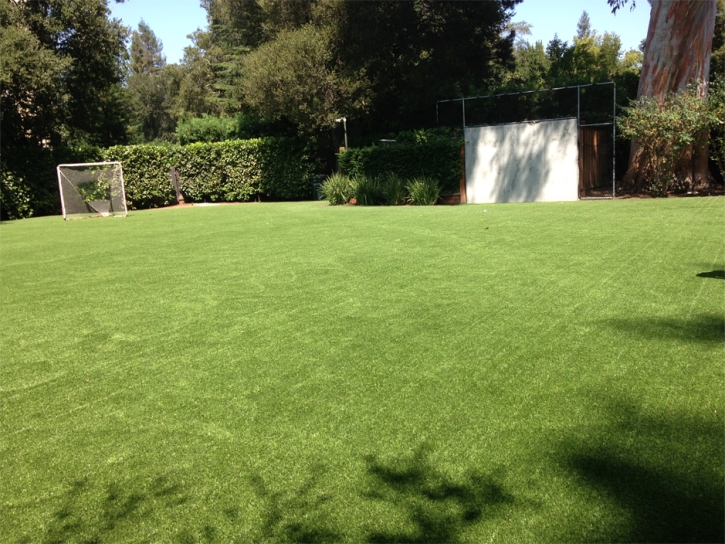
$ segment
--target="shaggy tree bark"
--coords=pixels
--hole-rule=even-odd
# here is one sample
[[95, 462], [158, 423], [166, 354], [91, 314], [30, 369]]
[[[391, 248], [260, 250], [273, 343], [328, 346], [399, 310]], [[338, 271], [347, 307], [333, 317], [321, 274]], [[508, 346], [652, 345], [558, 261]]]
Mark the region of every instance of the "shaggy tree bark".
[[[708, 80], [711, 54], [716, 15], [716, 0], [652, 0], [650, 21], [645, 46], [643, 64], [638, 91], [638, 97], [653, 97], [661, 100], [668, 92], [679, 92], [689, 83]], [[675, 173], [679, 181], [695, 188], [702, 188], [710, 184], [707, 159], [707, 134], [703, 134], [694, 146], [684, 152], [678, 159]], [[625, 184], [636, 187], [642, 183], [643, 166], [640, 150], [633, 141]], [[627, 2], [620, 0], [608, 0], [615, 9]], [[707, 90], [702, 87], [703, 98]]]

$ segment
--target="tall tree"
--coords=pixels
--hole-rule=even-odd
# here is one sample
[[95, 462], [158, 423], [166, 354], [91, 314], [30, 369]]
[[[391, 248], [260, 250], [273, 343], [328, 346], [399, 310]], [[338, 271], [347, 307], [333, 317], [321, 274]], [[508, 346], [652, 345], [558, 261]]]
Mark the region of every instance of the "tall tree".
[[86, 141], [91, 143], [106, 144], [124, 141], [126, 133], [126, 106], [121, 84], [126, 56], [125, 42], [129, 33], [117, 20], [111, 20], [106, 0], [35, 0], [25, 2], [5, 1], [0, 8], [2, 67], [3, 92], [0, 98], [3, 147], [18, 145], [58, 145], [63, 143]]
[[584, 10], [577, 24], [577, 39], [581, 40], [585, 39], [591, 36], [591, 26], [590, 19], [587, 12]]
[[513, 33], [502, 36], [517, 0], [505, 0], [486, 2], [440, 2], [428, 0], [413, 2], [343, 2], [336, 32], [336, 46], [340, 61], [352, 70], [364, 72], [368, 78], [373, 99], [370, 118], [380, 129], [395, 130], [420, 126], [428, 120], [434, 121], [433, 106], [436, 100], [468, 94], [474, 90], [489, 87], [513, 68]]
[[[245, 16], [238, 15], [239, 42], [250, 45], [261, 39], [263, 44], [257, 50], [243, 56], [245, 75], [240, 84], [245, 100], [267, 116], [272, 111], [265, 107], [265, 96], [278, 105], [285, 104], [286, 117], [299, 119], [300, 112], [309, 110], [308, 97], [299, 94], [299, 84], [322, 78], [329, 83], [315, 91], [318, 96], [315, 103], [328, 113], [316, 116], [318, 127], [323, 117], [328, 128], [335, 117], [360, 115], [365, 110], [364, 122], [380, 131], [418, 127], [422, 124], [435, 122], [434, 106], [436, 99], [458, 96], [488, 86], [512, 67], [513, 31], [502, 36], [517, 0], [498, 0], [486, 2], [416, 0], [412, 2], [363, 2], [339, 0], [317, 0], [309, 2], [290, 2], [283, 0], [238, 0], [237, 5]], [[289, 61], [275, 64], [285, 76], [290, 85], [269, 86], [276, 76], [263, 58], [283, 58], [286, 54]], [[296, 48], [310, 46], [317, 43], [306, 64], [292, 61]], [[222, 7], [233, 0], [210, 0], [211, 13], [224, 13]], [[296, 75], [289, 70], [294, 66], [301, 71]], [[336, 104], [337, 114], [332, 114], [332, 104]], [[325, 54], [317, 47], [324, 42]]]
[[[662, 101], [667, 93], [682, 92], [688, 83], [708, 80], [718, 0], [651, 0], [651, 12], [637, 97], [649, 97]], [[684, 151], [678, 161], [675, 172], [679, 179], [696, 187], [706, 186], [709, 182], [707, 158], [707, 135], [703, 134], [697, 144]], [[640, 183], [643, 170], [641, 153], [634, 141], [632, 148], [626, 182], [635, 185]], [[614, 12], [625, 5], [628, 0], [607, 0]], [[707, 90], [702, 87], [703, 96]]]
[[725, 77], [725, 0], [717, 0], [717, 10], [716, 23], [713, 38], [711, 65], [711, 80]]
[[169, 82], [169, 73], [165, 70], [166, 62], [162, 52], [162, 44], [157, 38], [150, 27], [143, 20], [139, 23], [138, 30], [132, 33], [130, 62], [129, 64], [130, 74], [127, 80], [127, 87], [132, 100], [134, 121], [134, 130], [137, 138], [141, 137], [146, 141], [152, 141], [165, 134], [173, 132], [175, 125], [175, 120], [171, 112], [172, 105], [173, 91]]
[[325, 31], [309, 24], [299, 29], [280, 31], [275, 39], [265, 44], [246, 58], [242, 90], [248, 104], [256, 108], [263, 118], [270, 120], [288, 119], [295, 123], [304, 131], [313, 133], [333, 126], [336, 118], [343, 112], [350, 114], [364, 111], [365, 97], [364, 83], [360, 78], [350, 77], [335, 64], [329, 37]]

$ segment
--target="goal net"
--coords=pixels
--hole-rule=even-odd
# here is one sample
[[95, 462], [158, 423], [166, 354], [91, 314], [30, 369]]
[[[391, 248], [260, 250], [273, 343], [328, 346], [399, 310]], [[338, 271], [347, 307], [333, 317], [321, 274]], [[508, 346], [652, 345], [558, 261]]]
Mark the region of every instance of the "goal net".
[[63, 216], [67, 220], [88, 217], [127, 216], [127, 211], [122, 168], [120, 162], [100, 162], [98, 163], [62, 164], [57, 166], [57, 171]]

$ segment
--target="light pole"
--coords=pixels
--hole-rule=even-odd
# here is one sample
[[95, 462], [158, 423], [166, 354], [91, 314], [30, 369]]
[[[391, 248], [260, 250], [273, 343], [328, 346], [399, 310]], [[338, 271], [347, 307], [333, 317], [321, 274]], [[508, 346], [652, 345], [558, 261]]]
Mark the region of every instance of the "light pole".
[[334, 120], [337, 122], [342, 122], [343, 124], [344, 130], [344, 134], [345, 150], [347, 150], [348, 146], [348, 142], [346, 126], [346, 117], [342, 117]]

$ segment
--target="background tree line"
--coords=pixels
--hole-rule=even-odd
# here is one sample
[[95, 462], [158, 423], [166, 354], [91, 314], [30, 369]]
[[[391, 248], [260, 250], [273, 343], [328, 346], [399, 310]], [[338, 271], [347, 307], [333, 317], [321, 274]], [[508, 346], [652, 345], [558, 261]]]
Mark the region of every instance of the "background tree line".
[[325, 135], [340, 115], [358, 119], [359, 131], [389, 132], [433, 126], [435, 100], [501, 89], [530, 89], [619, 78], [630, 88], [636, 87], [642, 52], [624, 52], [616, 34], [595, 32], [584, 13], [571, 45], [555, 36], [548, 44], [526, 42], [527, 24], [510, 24], [518, 0], [487, 2], [348, 2], [337, 0], [290, 2], [282, 0], [203, 0], [209, 26], [195, 32], [180, 64], [166, 64], [161, 43], [144, 21], [133, 31], [111, 18], [106, 0], [11, 0], [0, 4], [2, 71], [2, 147], [90, 143], [104, 146], [119, 143], [188, 140], [192, 137], [213, 140], [270, 133]]
[[[637, 96], [644, 49], [623, 51], [618, 35], [593, 29], [585, 11], [570, 42], [555, 36], [547, 43], [525, 41], [530, 25], [512, 22], [518, 0], [475, 2], [441, 2], [430, 0], [407, 2], [360, 2], [337, 0], [290, 2], [283, 0], [202, 0], [209, 24], [191, 35], [192, 41], [179, 64], [166, 64], [161, 43], [145, 22], [133, 31], [111, 18], [107, 0], [8, 0], [0, 3], [0, 98], [3, 153], [19, 148], [158, 142], [213, 141], [269, 135], [305, 136], [330, 149], [335, 119], [343, 115], [355, 120], [351, 128], [353, 138], [435, 126], [435, 100], [510, 90], [527, 90], [615, 79], [621, 106]], [[725, 0], [718, 0], [711, 77], [722, 77], [725, 61], [724, 24]], [[615, 9], [626, 4], [627, 0], [608, 0]]]

